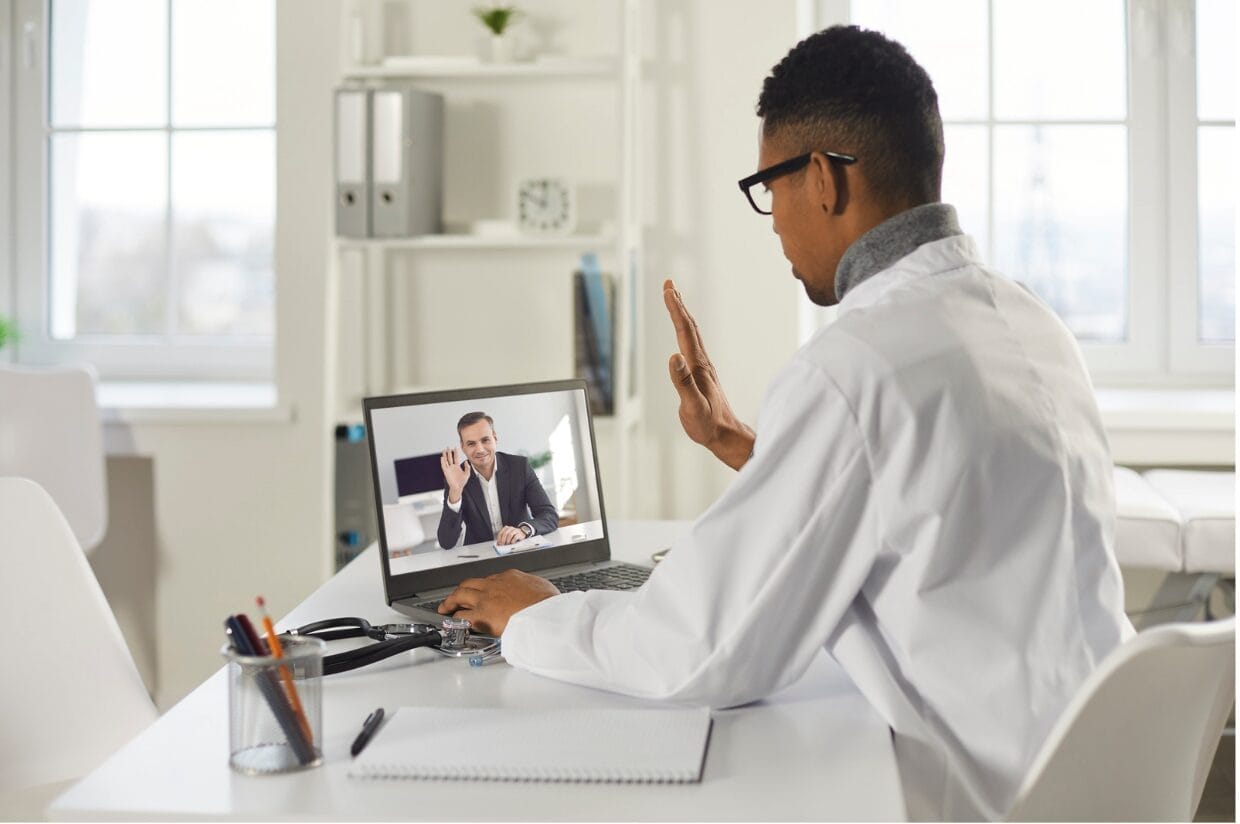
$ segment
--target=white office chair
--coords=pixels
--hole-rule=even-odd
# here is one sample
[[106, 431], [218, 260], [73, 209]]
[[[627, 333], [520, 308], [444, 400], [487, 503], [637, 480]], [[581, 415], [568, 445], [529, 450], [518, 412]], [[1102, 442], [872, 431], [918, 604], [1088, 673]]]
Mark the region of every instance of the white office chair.
[[1192, 821], [1225, 722], [1235, 699], [1235, 617], [1223, 621], [1200, 624], [1165, 624], [1146, 630], [1113, 652], [1087, 680], [1055, 726], [1030, 769], [1008, 819], [1020, 821]]
[[82, 549], [89, 553], [103, 540], [107, 525], [107, 493], [101, 420], [96, 402], [94, 373], [85, 367], [26, 368], [0, 363], [0, 476], [15, 476], [33, 479], [46, 489], [66, 517]]
[[65, 519], [47, 492], [31, 479], [0, 476], [0, 625], [4, 632], [4, 672], [0, 684], [0, 815], [40, 815], [51, 785], [86, 774], [158, 716], [98, 582]]
[[389, 551], [411, 549], [426, 541], [426, 536], [420, 517], [411, 503], [397, 503], [383, 505], [383, 513], [388, 547]]

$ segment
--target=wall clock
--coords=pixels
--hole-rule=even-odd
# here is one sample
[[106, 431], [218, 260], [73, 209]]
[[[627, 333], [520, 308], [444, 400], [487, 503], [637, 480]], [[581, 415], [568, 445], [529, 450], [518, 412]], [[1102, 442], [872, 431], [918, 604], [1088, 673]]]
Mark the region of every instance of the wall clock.
[[522, 231], [539, 234], [561, 234], [571, 232], [576, 222], [575, 208], [571, 188], [562, 180], [555, 178], [534, 178], [520, 181], [517, 188], [517, 223]]

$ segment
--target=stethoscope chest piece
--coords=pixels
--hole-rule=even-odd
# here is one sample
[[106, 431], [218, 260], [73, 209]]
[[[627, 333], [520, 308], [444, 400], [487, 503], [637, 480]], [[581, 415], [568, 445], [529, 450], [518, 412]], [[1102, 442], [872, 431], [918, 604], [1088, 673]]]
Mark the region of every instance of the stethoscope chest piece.
[[449, 649], [442, 646], [433, 648], [437, 652], [444, 656], [456, 658], [480, 655], [485, 657], [497, 653], [499, 648], [499, 640], [486, 636], [475, 636], [471, 635], [460, 648]]
[[491, 636], [475, 635], [470, 633], [471, 624], [468, 620], [449, 617], [443, 620], [441, 630], [442, 640], [440, 644], [433, 648], [443, 656], [455, 658], [480, 656], [485, 657], [496, 654], [499, 648], [499, 641]]

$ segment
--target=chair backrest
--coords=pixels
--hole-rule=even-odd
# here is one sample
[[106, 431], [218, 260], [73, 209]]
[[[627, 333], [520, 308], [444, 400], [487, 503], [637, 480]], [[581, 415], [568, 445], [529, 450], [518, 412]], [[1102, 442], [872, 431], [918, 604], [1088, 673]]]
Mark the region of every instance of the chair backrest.
[[1113, 652], [1086, 681], [1055, 726], [1030, 769], [1008, 820], [1075, 821], [1192, 821], [1225, 722], [1235, 699], [1235, 617], [1222, 621], [1200, 624], [1166, 624], [1144, 631]]
[[411, 503], [384, 504], [383, 511], [388, 551], [410, 549], [419, 545], [426, 540], [426, 535], [419, 516]]
[[46, 489], [66, 517], [81, 547], [89, 553], [102, 541], [107, 525], [107, 493], [101, 420], [96, 402], [94, 373], [85, 367], [25, 368], [0, 363], [0, 476], [17, 476], [33, 479]]
[[46, 491], [26, 478], [0, 477], [0, 625], [4, 630], [5, 669], [0, 688], [0, 793], [76, 777], [89, 771], [157, 717], [156, 712], [103, 593], [66, 520]]

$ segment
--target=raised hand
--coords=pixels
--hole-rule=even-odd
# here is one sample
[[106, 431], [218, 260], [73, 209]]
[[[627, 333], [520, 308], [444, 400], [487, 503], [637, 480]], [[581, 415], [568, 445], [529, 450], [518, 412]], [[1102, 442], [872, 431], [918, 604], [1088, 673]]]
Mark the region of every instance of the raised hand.
[[446, 448], [441, 455], [441, 466], [448, 489], [448, 499], [450, 503], [455, 504], [460, 501], [463, 489], [472, 474], [472, 466], [466, 461], [462, 467], [456, 448]]
[[697, 325], [671, 280], [664, 282], [663, 298], [677, 335], [679, 351], [669, 358], [670, 377], [680, 397], [679, 417], [686, 434], [695, 442], [707, 447], [721, 460], [736, 470], [747, 461], [753, 450], [754, 432], [734, 415], [720, 385], [716, 371], [707, 354]]

